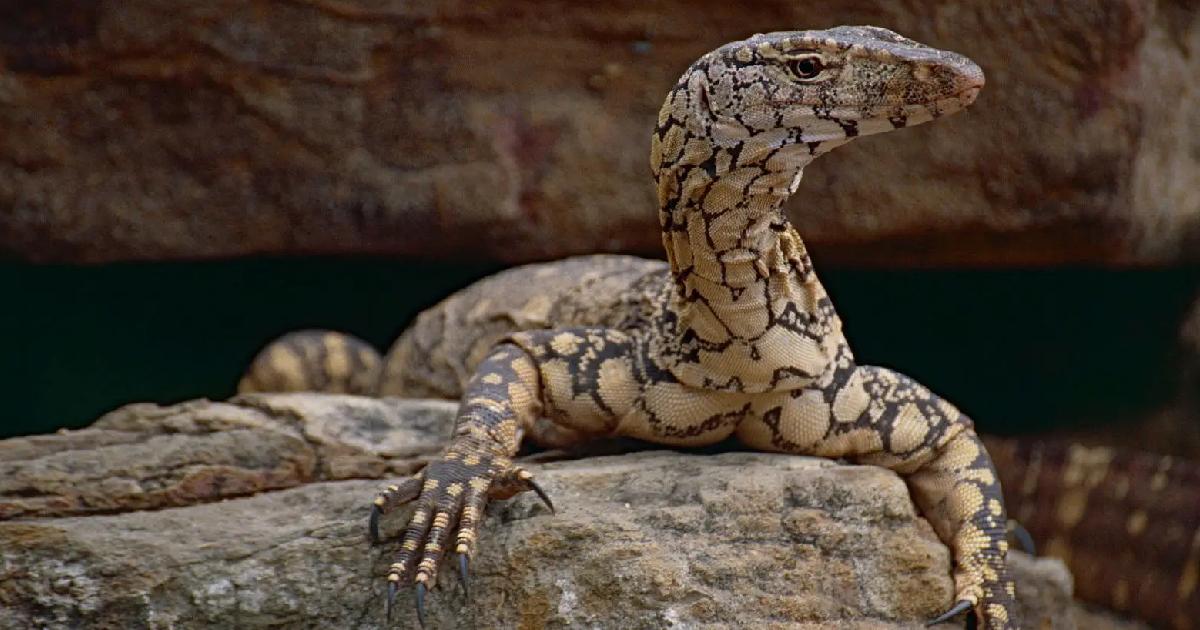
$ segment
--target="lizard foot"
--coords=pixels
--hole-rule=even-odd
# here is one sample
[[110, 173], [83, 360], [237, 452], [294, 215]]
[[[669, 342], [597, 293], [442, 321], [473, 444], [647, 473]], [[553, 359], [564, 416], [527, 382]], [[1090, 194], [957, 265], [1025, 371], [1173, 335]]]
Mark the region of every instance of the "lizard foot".
[[402, 504], [417, 500], [416, 508], [401, 539], [401, 547], [388, 571], [387, 615], [390, 620], [394, 602], [402, 585], [410, 576], [415, 588], [415, 603], [419, 623], [425, 627], [425, 594], [434, 585], [449, 541], [454, 536], [454, 551], [457, 555], [460, 580], [465, 592], [469, 593], [469, 564], [487, 499], [505, 499], [525, 491], [534, 491], [553, 513], [554, 507], [547, 494], [533, 479], [532, 473], [514, 464], [508, 457], [493, 454], [485, 449], [451, 447], [442, 460], [432, 463], [416, 476], [387, 488], [374, 500], [369, 517], [368, 528], [371, 541], [379, 541], [379, 518]]
[[978, 627], [990, 630], [1014, 630], [1018, 627], [1010, 612], [1014, 608], [1015, 592], [1013, 582], [1005, 577], [993, 580], [984, 580], [984, 587], [975, 591], [983, 591], [982, 603], [978, 603], [974, 595], [960, 596], [956, 603], [943, 613], [928, 621], [925, 626], [932, 626], [947, 622], [966, 612], [966, 628], [973, 630]]

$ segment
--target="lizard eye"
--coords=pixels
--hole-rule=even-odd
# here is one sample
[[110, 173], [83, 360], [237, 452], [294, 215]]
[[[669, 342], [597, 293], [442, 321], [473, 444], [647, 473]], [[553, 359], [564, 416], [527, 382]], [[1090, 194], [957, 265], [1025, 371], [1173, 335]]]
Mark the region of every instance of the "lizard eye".
[[812, 79], [819, 75], [824, 68], [824, 66], [820, 58], [816, 56], [808, 56], [797, 59], [788, 62], [789, 68], [796, 77], [803, 80], [807, 80]]

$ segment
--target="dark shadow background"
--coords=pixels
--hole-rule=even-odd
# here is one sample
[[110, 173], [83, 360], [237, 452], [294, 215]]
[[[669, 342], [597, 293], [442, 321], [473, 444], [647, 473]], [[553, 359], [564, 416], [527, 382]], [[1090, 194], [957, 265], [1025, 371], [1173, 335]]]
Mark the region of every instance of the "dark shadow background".
[[[0, 263], [0, 295], [6, 296], [2, 324], [8, 338], [0, 362], [3, 403], [0, 436], [29, 434], [85, 425], [118, 405], [138, 401], [173, 402], [196, 397], [222, 398], [230, 395], [243, 367], [263, 344], [277, 335], [299, 328], [322, 327], [352, 332], [384, 349], [417, 312], [458, 288], [499, 268], [495, 265], [455, 265], [393, 260], [312, 258], [190, 263], [117, 264], [91, 267]], [[843, 317], [860, 361], [893, 366], [928, 384], [972, 415], [984, 431], [1004, 434], [1133, 422], [1173, 398], [1178, 388], [1178, 329], [1200, 282], [1200, 269], [1124, 270], [1063, 268], [991, 271], [932, 271], [826, 270], [821, 274]]]

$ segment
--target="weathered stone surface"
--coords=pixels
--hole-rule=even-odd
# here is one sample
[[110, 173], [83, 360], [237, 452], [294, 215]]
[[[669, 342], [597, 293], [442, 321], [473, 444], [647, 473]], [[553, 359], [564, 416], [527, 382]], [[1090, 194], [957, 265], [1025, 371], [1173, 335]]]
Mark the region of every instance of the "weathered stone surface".
[[[382, 476], [408, 469], [435, 449], [451, 419], [450, 404], [307, 395], [249, 396], [230, 403], [193, 402], [168, 408], [140, 404], [117, 411], [85, 431], [0, 442], [1, 476], [7, 516], [26, 515], [0, 522], [0, 627], [302, 627], [370, 628], [383, 626], [383, 577], [395, 544], [373, 549], [365, 541], [365, 508], [381, 482], [339, 479], [332, 461], [348, 456], [356, 476]], [[539, 481], [555, 499], [560, 512], [552, 515], [530, 495], [491, 505], [473, 571], [471, 602], [464, 599], [449, 568], [430, 599], [430, 627], [611, 628], [912, 628], [950, 602], [950, 554], [918, 516], [902, 481], [889, 471], [810, 458], [748, 453], [697, 455], [656, 451], [539, 464]], [[1030, 560], [1019, 553], [1012, 558], [1028, 627], [1074, 628], [1080, 611], [1070, 604], [1071, 577], [1057, 560]], [[204, 485], [204, 492], [146, 490], [155, 485], [178, 489], [181, 469], [205, 470], [208, 466], [254, 482]], [[268, 487], [267, 477], [298, 487], [228, 500], [147, 511], [133, 509], [199, 502]], [[407, 519], [401, 512], [384, 519], [385, 533], [394, 535]], [[13, 510], [14, 494], [64, 498], [24, 504]], [[415, 626], [407, 594], [401, 601], [401, 627]], [[304, 472], [270, 477], [280, 460]], [[1077, 627], [1135, 627], [1112, 620]], [[128, 481], [102, 487], [104, 474]], [[35, 485], [55, 476], [63, 485]], [[87, 514], [99, 508], [116, 514]]]
[[[701, 457], [657, 452], [546, 465], [540, 479], [562, 508], [554, 517], [527, 497], [492, 508], [473, 573], [473, 600], [465, 602], [450, 569], [431, 598], [431, 627], [616, 628], [707, 627], [786, 627], [913, 628], [952, 598], [948, 551], [914, 513], [901, 482], [883, 471], [803, 458], [742, 454]], [[364, 539], [364, 507], [378, 484], [367, 480], [318, 483], [250, 498], [184, 508], [106, 516], [55, 518], [0, 523], [0, 627], [60, 627], [87, 623], [91, 627], [382, 627], [384, 581], [390, 548], [370, 549]], [[1026, 612], [1055, 628], [1074, 627], [1068, 600], [1070, 577], [1057, 561], [1015, 559]], [[410, 597], [401, 599], [401, 627], [413, 626]]]
[[116, 512], [191, 504], [331, 479], [374, 478], [411, 472], [440, 450], [451, 432], [456, 403], [444, 401], [377, 400], [309, 394], [278, 394], [269, 396], [242, 396], [227, 402], [195, 401], [167, 407], [137, 403], [110, 413], [86, 429], [0, 441], [0, 518]]
[[1166, 263], [1200, 256], [1200, 83], [1186, 78], [1200, 76], [1200, 12], [1190, 3], [1167, 0], [1124, 0], [1106, 3], [977, 0], [761, 2], [752, 9], [720, 0], [598, 3], [317, 0], [237, 2], [131, 0], [0, 5], [0, 251], [30, 260], [85, 261], [214, 257], [253, 254], [372, 253], [525, 260], [600, 250], [657, 253], [660, 246], [646, 162], [651, 124], [667, 88], [700, 52], [756, 31], [870, 22], [972, 56], [986, 71], [989, 85], [971, 112], [933, 125], [852, 144], [810, 168], [792, 213], [823, 261], [862, 264]]

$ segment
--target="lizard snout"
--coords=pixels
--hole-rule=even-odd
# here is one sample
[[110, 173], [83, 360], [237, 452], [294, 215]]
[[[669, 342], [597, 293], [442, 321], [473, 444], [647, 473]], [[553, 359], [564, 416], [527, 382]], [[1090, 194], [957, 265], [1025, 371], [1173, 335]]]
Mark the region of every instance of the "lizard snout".
[[959, 55], [955, 55], [951, 62], [943, 66], [943, 80], [951, 85], [950, 93], [954, 95], [960, 100], [963, 107], [972, 104], [985, 84], [985, 76], [982, 69], [974, 61]]

